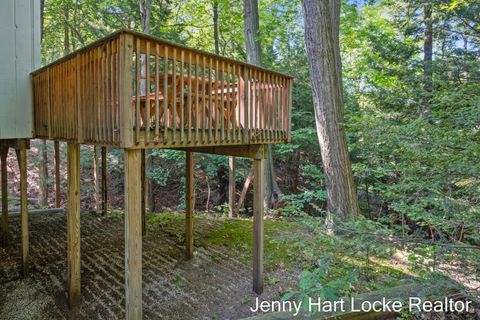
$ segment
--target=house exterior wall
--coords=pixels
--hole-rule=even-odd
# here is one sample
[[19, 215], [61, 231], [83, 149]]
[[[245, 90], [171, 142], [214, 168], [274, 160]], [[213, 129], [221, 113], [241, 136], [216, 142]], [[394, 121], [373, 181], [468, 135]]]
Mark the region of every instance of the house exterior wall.
[[0, 139], [32, 138], [33, 132], [33, 118], [32, 95], [30, 72], [40, 66], [40, 0], [0, 0]]

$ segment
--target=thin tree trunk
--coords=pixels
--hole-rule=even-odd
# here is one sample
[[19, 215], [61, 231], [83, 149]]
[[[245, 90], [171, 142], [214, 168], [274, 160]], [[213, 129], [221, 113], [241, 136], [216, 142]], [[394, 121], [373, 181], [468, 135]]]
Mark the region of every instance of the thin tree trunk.
[[[262, 65], [261, 52], [261, 45], [259, 27], [258, 0], [243, 0], [244, 9], [244, 27], [246, 47], [247, 57], [247, 61], [250, 63], [261, 66]], [[270, 144], [267, 149], [269, 154], [265, 162], [264, 175], [264, 204], [266, 208], [271, 208], [275, 202], [279, 200], [282, 195], [282, 193], [276, 181], [276, 176], [273, 162], [272, 149]]]
[[69, 20], [69, 9], [67, 5], [65, 5], [64, 10], [64, 55], [68, 55], [66, 54], [70, 53], [70, 41], [69, 24], [68, 26]]
[[328, 200], [327, 205], [330, 213], [343, 217], [353, 216], [359, 214], [358, 198], [354, 182], [346, 140], [343, 115], [343, 106], [340, 53], [339, 46], [339, 24], [340, 0], [301, 0], [304, 14], [306, 51], [312, 85], [312, 91], [317, 131], [324, 170]]
[[219, 40], [218, 21], [218, 0], [213, 0], [213, 21], [214, 37], [214, 41], [215, 53], [218, 54], [219, 54]]
[[430, 102], [433, 89], [433, 73], [432, 69], [433, 47], [433, 34], [432, 11], [432, 7], [431, 3], [424, 5], [424, 22], [425, 26], [424, 37], [424, 86], [425, 94], [423, 106], [423, 114], [428, 116], [430, 109]]
[[42, 207], [46, 207], [48, 204], [48, 172], [47, 167], [48, 163], [47, 144], [45, 139], [43, 139], [40, 148], [41, 158], [40, 156], [39, 171], [39, 185], [40, 189], [39, 200], [39, 205]]
[[141, 19], [142, 30], [143, 32], [148, 34], [150, 30], [150, 22], [151, 8], [151, 4], [150, 0], [139, 0], [139, 8]]

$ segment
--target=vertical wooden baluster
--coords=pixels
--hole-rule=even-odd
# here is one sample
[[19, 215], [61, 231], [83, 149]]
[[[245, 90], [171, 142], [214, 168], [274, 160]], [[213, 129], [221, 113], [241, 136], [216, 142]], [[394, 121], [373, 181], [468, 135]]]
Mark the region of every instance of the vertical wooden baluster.
[[226, 82], [222, 88], [223, 96], [225, 96], [226, 116], [226, 139], [229, 143], [231, 140], [231, 124], [230, 126], [231, 120], [231, 111], [230, 104], [229, 91], [229, 87], [231, 75], [230, 65], [227, 61], [226, 65], [226, 69], [225, 73], [226, 75], [226, 79], [225, 77]]
[[250, 124], [250, 129], [253, 133], [249, 136], [257, 141], [256, 135], [256, 133], [257, 125], [256, 127], [257, 115], [257, 109], [256, 105], [257, 101], [257, 96], [256, 92], [257, 88], [256, 77], [256, 70], [252, 69], [249, 73], [250, 75], [250, 79], [249, 83], [251, 88], [251, 97], [250, 101], [251, 105]]
[[146, 79], [145, 80], [145, 117], [146, 119], [144, 124], [145, 134], [145, 144], [148, 144], [150, 141], [150, 41], [146, 41], [146, 50], [144, 66]]
[[82, 60], [83, 55], [79, 52], [76, 56], [76, 63], [77, 67], [76, 74], [76, 102], [77, 124], [77, 136], [79, 143], [83, 142], [83, 97], [84, 97], [82, 88], [82, 84], [83, 68]]
[[195, 53], [195, 112], [194, 110], [195, 118], [195, 142], [199, 141], [199, 100], [198, 94], [199, 88], [198, 74], [199, 64], [199, 55]]
[[202, 60], [202, 142], [205, 143], [206, 125], [206, 116], [207, 118], [206, 109], [206, 96], [205, 98], [206, 92], [206, 57], [207, 56], [203, 55]]
[[220, 106], [221, 104], [221, 140], [222, 144], [224, 143], [225, 139], [224, 124], [225, 120], [225, 116], [224, 111], [225, 113], [224, 102], [224, 72], [225, 68], [224, 66], [225, 64], [223, 60], [222, 59], [221, 66], [221, 74], [220, 78], [221, 78], [220, 84], [221, 90], [220, 88], [221, 101]]
[[184, 91], [184, 50], [181, 50], [180, 55], [180, 80], [181, 84], [180, 91], [180, 98], [179, 96], [180, 102], [180, 135], [181, 143], [185, 142], [184, 141], [184, 96], [185, 98]]
[[277, 123], [278, 111], [278, 102], [277, 97], [278, 99], [277, 90], [277, 77], [274, 73], [272, 80], [273, 92], [273, 131], [273, 135], [274, 141], [278, 139]]
[[273, 117], [272, 121], [273, 139], [276, 140], [277, 136], [276, 128], [277, 108], [276, 80], [276, 76], [274, 73], [272, 76], [272, 93], [273, 103], [272, 107], [273, 107], [272, 113]]
[[270, 136], [269, 127], [270, 104], [269, 97], [269, 90], [268, 75], [264, 71], [263, 75], [264, 79], [264, 114], [265, 138], [268, 142]]
[[155, 61], [154, 59], [155, 67], [154, 65], [155, 71], [155, 137], [154, 139], [157, 144], [159, 141], [159, 119], [160, 115], [159, 104], [159, 91], [160, 87], [159, 78], [159, 45], [157, 42], [155, 45]]
[[110, 79], [110, 67], [111, 45], [111, 40], [105, 44], [106, 50], [104, 61], [105, 77], [105, 82], [104, 86], [105, 94], [105, 99], [106, 103], [104, 107], [104, 116], [105, 116], [104, 120], [106, 136], [107, 143], [111, 143], [112, 139], [111, 138], [111, 131], [110, 129], [112, 124], [111, 121], [110, 116], [112, 112], [111, 107], [111, 102]]
[[140, 60], [141, 62], [140, 43], [140, 38], [136, 39], [135, 53], [136, 61], [135, 59], [136, 65], [136, 76], [135, 81], [136, 85], [135, 88], [136, 96], [135, 119], [135, 133], [136, 131], [135, 143], [139, 143], [140, 133], [140, 118], [141, 96], [141, 65]]
[[164, 44], [164, 88], [163, 93], [164, 97], [163, 106], [164, 128], [164, 139], [163, 143], [165, 144], [167, 143], [168, 121], [168, 115], [167, 113], [168, 109], [167, 104], [168, 106], [168, 76], [169, 78], [168, 69], [168, 46]]
[[245, 125], [244, 136], [244, 141], [245, 143], [249, 143], [249, 130], [250, 126], [249, 121], [249, 114], [250, 110], [249, 109], [251, 105], [250, 100], [250, 89], [248, 73], [249, 71], [249, 67], [245, 65], [244, 70], [244, 92], [245, 98], [244, 96], [245, 101], [244, 104], [245, 108], [244, 113], [244, 121]]
[[288, 102], [288, 123], [289, 121], [287, 128], [288, 126], [288, 132], [287, 137], [289, 142], [291, 139], [291, 135], [290, 137], [291, 130], [292, 112], [292, 95], [293, 83], [293, 79], [289, 79], [288, 84], [289, 82], [288, 97], [289, 95]]
[[106, 80], [105, 65], [105, 49], [103, 46], [99, 48], [100, 58], [100, 64], [101, 80], [100, 85], [101, 101], [100, 106], [102, 137], [102, 143], [106, 141], [106, 120], [105, 122], [106, 101], [105, 78]]
[[187, 102], [188, 122], [188, 142], [191, 143], [192, 139], [191, 135], [192, 133], [192, 81], [192, 53], [190, 50], [188, 54], [189, 55], [188, 62], [188, 93]]
[[219, 79], [219, 62], [217, 58], [215, 61], [215, 98], [214, 96], [215, 102], [215, 139], [218, 143], [219, 137], [220, 116], [220, 113], [219, 115], [220, 110], [218, 102], [218, 93], [219, 87], [218, 89]]
[[110, 122], [111, 120], [110, 127], [111, 143], [114, 144], [116, 143], [115, 136], [116, 120], [115, 113], [117, 97], [116, 94], [117, 79], [115, 77], [115, 71], [116, 63], [115, 59], [117, 51], [117, 45], [118, 39], [109, 44], [111, 49], [109, 60], [109, 71], [110, 93]]
[[115, 119], [115, 140], [116, 144], [120, 144], [120, 132], [118, 131], [120, 127], [120, 82], [120, 69], [121, 71], [120, 63], [121, 65], [120, 58], [120, 41], [117, 41], [116, 46], [116, 52], [113, 63], [114, 67], [115, 91], [115, 103], [114, 107], [115, 113], [114, 115]]
[[209, 77], [208, 81], [209, 85], [208, 94], [209, 108], [208, 127], [209, 131], [208, 138], [209, 143], [213, 142], [212, 141], [212, 122], [214, 118], [214, 113], [212, 99], [213, 99], [212, 84], [212, 57], [210, 57], [209, 60]]
[[92, 51], [93, 65], [93, 71], [92, 76], [94, 84], [93, 90], [94, 90], [93, 106], [94, 110], [95, 120], [95, 136], [94, 141], [98, 142], [100, 139], [100, 130], [99, 132], [100, 126], [99, 105], [98, 100], [99, 102], [99, 83], [98, 60], [98, 53], [96, 49]]
[[232, 65], [232, 69], [231, 82], [229, 88], [229, 93], [231, 106], [232, 130], [232, 140], [235, 141], [236, 139], [236, 132], [237, 128], [236, 121], [236, 114], [235, 101], [236, 89], [235, 91], [236, 76], [237, 72], [236, 71], [237, 65], [233, 64]]
[[283, 139], [283, 78], [281, 75], [278, 80], [279, 82], [278, 86], [279, 90], [279, 128], [280, 132], [279, 137], [282, 141]]
[[271, 79], [270, 74], [266, 74], [265, 88], [266, 104], [267, 110], [266, 108], [267, 114], [266, 120], [267, 122], [267, 136], [269, 141], [273, 140], [272, 139], [272, 103], [271, 84]]
[[260, 74], [258, 70], [255, 70], [256, 84], [256, 136], [257, 140], [261, 140], [262, 136], [261, 137], [262, 132], [261, 117], [261, 81]]
[[237, 109], [235, 117], [235, 121], [238, 125], [237, 132], [237, 141], [241, 142], [243, 133], [246, 128], [244, 123], [242, 119], [242, 114], [244, 107], [244, 100], [243, 96], [245, 88], [244, 76], [243, 75], [245, 66], [237, 65], [237, 71], [236, 84], [234, 85], [235, 95], [236, 109]]
[[176, 69], [177, 64], [176, 55], [176, 48], [174, 47], [171, 49], [173, 50], [172, 67], [173, 76], [172, 87], [172, 143], [176, 143], [176, 106], [177, 86], [177, 73]]

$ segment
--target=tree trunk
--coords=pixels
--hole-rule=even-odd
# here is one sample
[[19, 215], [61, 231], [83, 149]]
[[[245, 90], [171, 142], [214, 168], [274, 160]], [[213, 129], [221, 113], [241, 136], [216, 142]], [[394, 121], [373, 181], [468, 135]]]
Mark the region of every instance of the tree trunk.
[[139, 3], [139, 8], [141, 19], [142, 30], [143, 32], [148, 34], [149, 32], [150, 24], [151, 4], [150, 0], [140, 0]]
[[339, 47], [339, 24], [340, 4], [339, 0], [302, 0], [305, 25], [305, 41], [311, 80], [316, 124], [324, 170], [328, 201], [328, 209], [330, 213], [343, 217], [353, 216], [359, 214], [358, 198], [354, 182], [347, 145], [344, 126], [340, 52]]
[[214, 0], [213, 3], [213, 20], [214, 38], [214, 42], [215, 54], [219, 54], [219, 41], [218, 22], [218, 0]]
[[433, 73], [432, 69], [433, 47], [433, 34], [432, 11], [432, 5], [429, 3], [424, 6], [424, 22], [425, 26], [424, 37], [424, 86], [425, 94], [423, 106], [423, 114], [428, 116], [430, 107], [430, 101], [433, 89]]
[[65, 3], [64, 12], [64, 55], [68, 55], [66, 54], [70, 53], [70, 41], [69, 24], [68, 26], [69, 20], [69, 9], [67, 5]]
[[[258, 0], [243, 0], [244, 10], [244, 27], [246, 47], [247, 57], [247, 62], [260, 66], [262, 65], [261, 52], [261, 45], [259, 27]], [[264, 204], [266, 208], [271, 208], [276, 201], [283, 195], [276, 181], [276, 176], [273, 164], [272, 149], [270, 144], [268, 147], [268, 156], [265, 162], [264, 175]]]

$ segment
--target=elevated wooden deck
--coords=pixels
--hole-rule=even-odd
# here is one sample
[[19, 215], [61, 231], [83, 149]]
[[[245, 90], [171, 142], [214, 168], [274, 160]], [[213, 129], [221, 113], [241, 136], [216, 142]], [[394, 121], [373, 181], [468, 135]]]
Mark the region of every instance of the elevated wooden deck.
[[74, 142], [115, 146], [125, 148], [174, 148], [281, 143], [290, 140], [291, 96], [292, 78], [286, 75], [190, 48], [127, 30], [121, 30], [32, 73], [34, 89], [34, 137]]

